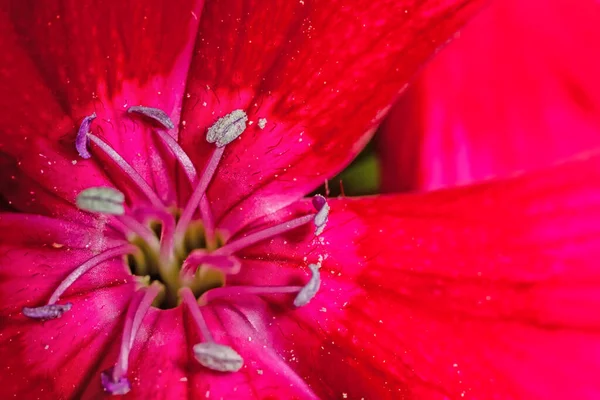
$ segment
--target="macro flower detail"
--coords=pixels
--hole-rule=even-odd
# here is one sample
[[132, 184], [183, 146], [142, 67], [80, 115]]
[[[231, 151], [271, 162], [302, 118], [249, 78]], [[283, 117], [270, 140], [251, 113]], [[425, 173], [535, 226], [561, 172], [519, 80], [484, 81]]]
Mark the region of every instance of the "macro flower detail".
[[[212, 213], [206, 191], [222, 158], [225, 146], [240, 136], [246, 128], [247, 115], [239, 109], [217, 120], [207, 131], [207, 143], [214, 143], [216, 147], [202, 175], [198, 175], [189, 158], [176, 142], [166, 139], [165, 146], [170, 149], [188, 174], [189, 181], [196, 186], [184, 209], [171, 214], [158, 197], [135, 170], [108, 144], [90, 131], [95, 115], [84, 117], [75, 140], [78, 153], [87, 159], [92, 156], [88, 148], [88, 141], [96, 145], [96, 149], [117, 165], [129, 178], [139, 191], [145, 194], [150, 205], [133, 205], [126, 213], [123, 204], [126, 196], [115, 189], [104, 187], [86, 189], [77, 196], [77, 205], [83, 210], [111, 215], [123, 235], [121, 245], [107, 249], [79, 266], [58, 285], [47, 304], [39, 307], [23, 307], [23, 315], [35, 319], [56, 319], [71, 309], [72, 303], [57, 304], [60, 296], [84, 274], [101, 263], [116, 257], [128, 255], [139, 260], [129, 266], [141, 280], [156, 277], [151, 287], [138, 289], [141, 299], [139, 304], [132, 300], [127, 313], [118, 365], [102, 373], [102, 385], [108, 393], [121, 395], [129, 392], [131, 386], [126, 376], [128, 356], [142, 321], [151, 304], [165, 308], [177, 306], [180, 293], [198, 326], [205, 342], [194, 345], [194, 353], [199, 362], [207, 368], [223, 372], [236, 372], [243, 366], [243, 358], [231, 347], [215, 343], [200, 311], [193, 309], [197, 306], [193, 291], [204, 305], [217, 298], [251, 294], [255, 295], [296, 294], [293, 304], [297, 307], [305, 306], [316, 295], [320, 285], [319, 268], [318, 264], [310, 264], [311, 277], [306, 285], [268, 286], [226, 286], [227, 278], [240, 272], [241, 262], [234, 254], [249, 246], [310, 223], [314, 223], [316, 236], [323, 234], [330, 209], [324, 196], [316, 195], [313, 200], [315, 212], [259, 230], [233, 241], [221, 241], [212, 223]], [[132, 111], [159, 121], [164, 128], [175, 127], [164, 111], [140, 105]], [[161, 226], [157, 235], [147, 224], [153, 220]], [[204, 220], [193, 221], [194, 212], [199, 208]], [[157, 283], [166, 290], [161, 301], [153, 302], [161, 291]], [[127, 242], [138, 243], [137, 247]]]

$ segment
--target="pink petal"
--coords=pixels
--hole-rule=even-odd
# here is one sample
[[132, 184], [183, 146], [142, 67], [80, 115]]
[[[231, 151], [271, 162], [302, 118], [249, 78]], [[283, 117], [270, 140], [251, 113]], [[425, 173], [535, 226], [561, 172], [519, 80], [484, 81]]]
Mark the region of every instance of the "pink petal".
[[[436, 58], [409, 92], [410, 99], [403, 100], [394, 110], [383, 131], [381, 147], [384, 169], [383, 190], [395, 191], [407, 188], [434, 188], [471, 182], [495, 176], [508, 176], [515, 172], [543, 167], [595, 146], [599, 142], [600, 110], [600, 60], [587, 44], [599, 42], [600, 7], [596, 1], [586, 0], [578, 2], [576, 8], [569, 0], [523, 2], [516, 0], [495, 3], [469, 24], [454, 42]], [[409, 160], [399, 155], [413, 153]]]
[[188, 0], [176, 2], [158, 0], [105, 2], [64, 0], [56, 2], [16, 2], [0, 11], [0, 49], [5, 58], [0, 71], [0, 123], [4, 131], [0, 137], [1, 187], [16, 208], [23, 210], [52, 212], [59, 209], [64, 213], [67, 208], [62, 198], [72, 202], [76, 194], [85, 187], [110, 184], [101, 167], [110, 166], [97, 158], [88, 161], [80, 159], [74, 147], [75, 135], [82, 119], [96, 111], [98, 117], [91, 128], [112, 144], [165, 199], [174, 195], [167, 169], [157, 152], [150, 131], [126, 113], [128, 106], [141, 105], [162, 108], [177, 123], [202, 0]]
[[[226, 218], [221, 225], [229, 229], [288, 204], [317, 186], [342, 168], [360, 151], [394, 99], [417, 69], [474, 11], [477, 1], [352, 1], [336, 1], [318, 2], [306, 0], [291, 2], [269, 1], [207, 2], [202, 17], [184, 103], [182, 142], [198, 165], [205, 165], [211, 147], [203, 139], [207, 129], [219, 118], [237, 109], [245, 109], [252, 123], [237, 141], [230, 145], [209, 192], [217, 219]], [[263, 130], [258, 125], [261, 118], [267, 119]]]
[[[562, 399], [567, 398], [590, 399], [599, 397], [600, 345], [600, 271], [597, 264], [600, 254], [600, 155], [595, 155], [520, 178], [419, 195], [330, 200], [331, 214], [322, 249], [310, 244], [310, 232], [301, 244], [298, 237], [286, 237], [247, 251], [246, 257], [257, 261], [245, 263], [248, 279], [256, 273], [260, 280], [283, 269], [294, 269], [322, 254], [322, 288], [312, 302], [294, 313], [282, 313], [273, 306], [264, 317], [273, 346], [319, 397], [326, 398], [368, 398], [393, 398]], [[276, 265], [258, 259], [267, 252]]]
[[112, 261], [90, 271], [76, 282], [61, 298], [59, 303], [71, 302], [74, 306], [60, 318], [43, 322], [28, 319], [20, 313], [24, 306], [34, 307], [45, 304], [53, 290], [74, 268], [107, 246], [113, 246], [110, 239], [98, 237], [98, 231], [79, 225], [42, 217], [12, 214], [0, 214], [0, 357], [7, 361], [0, 369], [0, 397], [36, 398], [40, 397], [65, 398], [78, 396], [92, 376], [94, 365], [103, 359], [106, 348], [112, 344], [113, 336], [119, 329], [119, 320], [133, 290], [131, 276], [125, 273], [122, 262]]

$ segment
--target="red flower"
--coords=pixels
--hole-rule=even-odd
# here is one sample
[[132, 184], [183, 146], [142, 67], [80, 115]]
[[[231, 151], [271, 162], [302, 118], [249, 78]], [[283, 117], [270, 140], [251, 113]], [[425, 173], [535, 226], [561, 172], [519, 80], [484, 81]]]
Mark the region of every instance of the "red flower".
[[393, 110], [384, 125], [381, 150], [384, 168], [381, 185], [386, 192], [418, 188], [429, 189], [468, 183], [492, 177], [509, 176], [517, 172], [543, 167], [598, 145], [600, 141], [600, 59], [588, 46], [599, 41], [600, 6], [596, 0], [569, 1], [561, 0], [529, 2], [514, 0], [494, 3], [474, 19], [448, 47], [428, 67]]
[[[397, 369], [387, 370], [386, 357], [367, 348], [372, 331], [393, 318], [383, 306], [370, 320], [358, 312], [366, 301], [381, 301], [360, 280], [372, 271], [359, 239], [389, 226], [378, 218], [356, 219], [361, 204], [317, 196], [309, 202], [300, 198], [341, 169], [358, 152], [414, 71], [473, 12], [475, 1], [411, 2], [388, 1], [312, 2], [91, 1], [5, 2], [0, 13], [0, 46], [4, 59], [0, 69], [1, 189], [9, 205], [20, 213], [0, 213], [0, 354], [6, 362], [0, 374], [0, 389], [5, 398], [97, 398], [102, 392], [142, 398], [233, 398], [394, 397], [413, 390], [410, 376]], [[368, 211], [378, 204], [364, 200]]]

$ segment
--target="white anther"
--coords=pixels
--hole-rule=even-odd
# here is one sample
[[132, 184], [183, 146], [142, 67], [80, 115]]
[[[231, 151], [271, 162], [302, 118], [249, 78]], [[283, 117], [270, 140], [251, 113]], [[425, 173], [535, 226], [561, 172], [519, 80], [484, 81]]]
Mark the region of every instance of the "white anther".
[[318, 236], [322, 234], [325, 228], [328, 221], [329, 211], [330, 211], [330, 207], [326, 202], [322, 207], [316, 214], [314, 219], [315, 229], [315, 235]]
[[77, 196], [76, 201], [78, 208], [88, 211], [107, 214], [120, 215], [124, 214], [124, 194], [117, 190], [109, 187], [93, 187], [83, 191]]
[[243, 365], [243, 358], [234, 350], [230, 347], [212, 342], [204, 342], [193, 345], [194, 356], [200, 364], [209, 369], [222, 372], [237, 372]]
[[222, 117], [208, 129], [206, 139], [210, 143], [215, 143], [217, 147], [222, 147], [230, 143], [237, 138], [245, 131], [248, 118], [247, 114], [243, 110], [238, 109]]
[[314, 297], [317, 293], [320, 287], [321, 282], [320, 275], [320, 265], [316, 264], [310, 264], [309, 268], [311, 271], [312, 275], [310, 279], [306, 285], [302, 288], [296, 297], [293, 302], [294, 306], [299, 307], [303, 306], [309, 303]]

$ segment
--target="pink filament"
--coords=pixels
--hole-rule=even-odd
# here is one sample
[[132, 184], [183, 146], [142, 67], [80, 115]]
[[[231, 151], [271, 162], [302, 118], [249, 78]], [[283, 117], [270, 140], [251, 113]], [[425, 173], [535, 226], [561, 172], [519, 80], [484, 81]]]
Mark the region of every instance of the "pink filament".
[[122, 338], [118, 360], [113, 371], [113, 379], [116, 383], [127, 373], [128, 367], [129, 355], [133, 345], [135, 337], [141, 325], [143, 319], [147, 313], [152, 303], [160, 291], [160, 286], [154, 283], [144, 291], [143, 289], [134, 294], [135, 297], [131, 300], [126, 317], [125, 325]]
[[124, 244], [126, 245], [119, 246], [106, 250], [102, 253], [91, 258], [71, 272], [59, 285], [52, 294], [48, 302], [49, 305], [55, 304], [63, 293], [79, 278], [88, 271], [97, 265], [112, 258], [136, 252], [138, 248], [130, 244]]
[[210, 332], [207, 324], [202, 315], [197, 302], [192, 292], [189, 288], [185, 287], [180, 290], [180, 294], [184, 303], [186, 303], [198, 328], [201, 333], [205, 342], [214, 342], [214, 338]]
[[312, 222], [314, 218], [314, 214], [310, 214], [264, 229], [250, 234], [239, 239], [233, 241], [214, 251], [213, 254], [226, 254], [230, 255], [238, 251], [251, 245], [264, 240], [281, 234], [306, 224]]
[[219, 298], [243, 295], [257, 295], [280, 294], [298, 293], [304, 286], [226, 286], [223, 287], [212, 289], [208, 291], [201, 296], [201, 299], [208, 303], [210, 301]]
[[88, 133], [88, 137], [110, 158], [114, 161], [117, 166], [127, 175], [149, 200], [153, 206], [161, 209], [165, 207], [162, 202], [147, 183], [132, 166], [125, 161], [122, 156], [117, 153], [113, 148], [101, 139], [92, 133]]
[[186, 230], [193, 216], [194, 212], [198, 207], [203, 197], [223, 155], [225, 147], [216, 147], [212, 156], [201, 177], [194, 191], [182, 213], [175, 229], [175, 241], [178, 242], [182, 240]]

